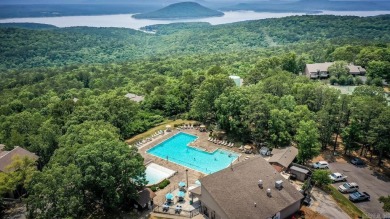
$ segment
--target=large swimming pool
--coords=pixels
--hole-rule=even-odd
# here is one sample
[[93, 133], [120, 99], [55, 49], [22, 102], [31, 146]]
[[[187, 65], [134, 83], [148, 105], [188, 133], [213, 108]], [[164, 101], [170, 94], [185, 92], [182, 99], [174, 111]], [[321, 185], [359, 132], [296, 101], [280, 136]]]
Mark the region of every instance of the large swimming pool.
[[186, 133], [181, 132], [168, 139], [152, 148], [147, 151], [147, 153], [178, 164], [198, 171], [206, 174], [210, 174], [216, 172], [225, 168], [229, 166], [233, 161], [237, 159], [238, 154], [225, 150], [219, 149], [211, 153], [200, 150], [187, 146], [190, 142], [194, 141], [197, 137]]

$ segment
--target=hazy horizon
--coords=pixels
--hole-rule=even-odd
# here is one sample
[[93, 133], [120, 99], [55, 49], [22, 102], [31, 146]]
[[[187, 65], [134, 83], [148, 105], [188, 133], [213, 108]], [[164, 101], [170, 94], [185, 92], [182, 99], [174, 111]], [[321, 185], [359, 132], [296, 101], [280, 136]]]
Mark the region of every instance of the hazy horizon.
[[[300, 1], [306, 1], [304, 0], [245, 0], [241, 1], [231, 0], [187, 0], [189, 1], [183, 0], [114, 0], [110, 1], [104, 0], [1, 0], [0, 5], [23, 4], [131, 4], [129, 5], [136, 4], [170, 4], [180, 2], [195, 2], [208, 4], [209, 3], [216, 3], [220, 4], [227, 3], [233, 3], [237, 4], [242, 3], [271, 2], [278, 3], [284, 2], [286, 3]], [[376, 1], [381, 2], [390, 2], [390, 0], [315, 0], [318, 2], [323, 1], [343, 1], [366, 2], [372, 2]]]

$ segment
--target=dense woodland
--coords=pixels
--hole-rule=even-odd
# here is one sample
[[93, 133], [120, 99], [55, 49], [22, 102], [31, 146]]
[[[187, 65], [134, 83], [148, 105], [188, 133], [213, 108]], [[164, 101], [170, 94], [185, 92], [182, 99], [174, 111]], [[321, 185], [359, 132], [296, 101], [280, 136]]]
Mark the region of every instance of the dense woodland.
[[[145, 185], [143, 160], [135, 148], [129, 148], [123, 141], [156, 125], [169, 118], [193, 119], [226, 130], [228, 137], [236, 141], [255, 144], [266, 142], [272, 147], [282, 147], [294, 143], [299, 149], [298, 162], [305, 164], [322, 150], [337, 147], [333, 140], [342, 138], [345, 154], [356, 150], [362, 155], [376, 155], [378, 164], [390, 150], [390, 107], [381, 84], [372, 83], [373, 79], [390, 81], [390, 35], [389, 16], [365, 18], [325, 16], [302, 16], [215, 26], [203, 24], [177, 24], [148, 27], [158, 31], [153, 35], [133, 30], [112, 28], [87, 28], [43, 29], [29, 25], [30, 29], [9, 27], [0, 28], [1, 67], [0, 78], [0, 141], [9, 149], [19, 145], [39, 155], [38, 168], [30, 160], [15, 161], [16, 171], [10, 174], [0, 173], [0, 193], [17, 190], [24, 194], [23, 199], [27, 204], [29, 216], [35, 218], [78, 218], [115, 212], [128, 208], [136, 196], [136, 191]], [[300, 75], [306, 63], [329, 61], [355, 62], [367, 69], [368, 84], [357, 87], [352, 95], [345, 95], [321, 81], [314, 81]], [[124, 96], [128, 92], [144, 95], [146, 100], [141, 103], [132, 102]], [[227, 77], [234, 74], [244, 78], [245, 86], [239, 88]], [[337, 77], [340, 72], [335, 65], [332, 77]]]

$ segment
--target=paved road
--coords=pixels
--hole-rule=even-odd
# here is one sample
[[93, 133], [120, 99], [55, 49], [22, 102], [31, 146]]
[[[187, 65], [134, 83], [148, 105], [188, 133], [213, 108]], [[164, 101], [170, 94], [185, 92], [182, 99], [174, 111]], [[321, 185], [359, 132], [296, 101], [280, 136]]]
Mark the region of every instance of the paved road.
[[[390, 217], [390, 213], [385, 213], [382, 208], [383, 204], [378, 201], [379, 196], [385, 196], [390, 195], [390, 180], [385, 177], [379, 176], [374, 174], [374, 172], [367, 167], [357, 167], [349, 163], [338, 163], [330, 163], [330, 170], [333, 172], [337, 172], [344, 173], [347, 177], [348, 182], [356, 182], [359, 186], [359, 191], [363, 192], [367, 192], [371, 197], [371, 201], [356, 203], [356, 204], [360, 209], [367, 213], [370, 218], [381, 218]], [[334, 186], [337, 187], [342, 184], [341, 182], [339, 183], [335, 183]], [[345, 196], [348, 197], [347, 193]]]

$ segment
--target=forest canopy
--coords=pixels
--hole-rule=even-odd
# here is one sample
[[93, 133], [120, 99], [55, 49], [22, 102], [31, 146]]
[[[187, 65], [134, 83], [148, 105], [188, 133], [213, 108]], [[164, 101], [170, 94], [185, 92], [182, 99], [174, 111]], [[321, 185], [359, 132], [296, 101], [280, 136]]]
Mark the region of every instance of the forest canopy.
[[[159, 25], [146, 28], [157, 31], [154, 35], [129, 29], [80, 27], [63, 29], [37, 25], [6, 26], [0, 28], [0, 142], [11, 150], [16, 144], [39, 155], [38, 169], [30, 168], [31, 162], [25, 162], [28, 179], [18, 185], [26, 188], [29, 215], [34, 218], [83, 218], [99, 212], [110, 213], [125, 209], [137, 198], [137, 191], [146, 185], [144, 161], [136, 148], [127, 146], [124, 140], [143, 132], [169, 119], [193, 119], [225, 130], [228, 137], [236, 141], [258, 145], [265, 142], [271, 147], [282, 147], [296, 143], [299, 149], [298, 161], [304, 165], [326, 147], [337, 148], [334, 139], [342, 138], [345, 154], [359, 150], [362, 155], [376, 153], [378, 166], [382, 164], [383, 157], [390, 152], [389, 102], [382, 87], [383, 80], [389, 82], [390, 50], [390, 16], [367, 17], [301, 16], [214, 26], [202, 23]], [[351, 95], [343, 94], [325, 81], [311, 80], [302, 74], [307, 63], [337, 61], [331, 70], [332, 76], [345, 76], [343, 65], [351, 62], [367, 68], [367, 82], [357, 87]], [[145, 96], [144, 101], [137, 103], [124, 96], [129, 93]], [[242, 76], [245, 86], [237, 87], [228, 75]], [[0, 183], [8, 178], [0, 175]]]

